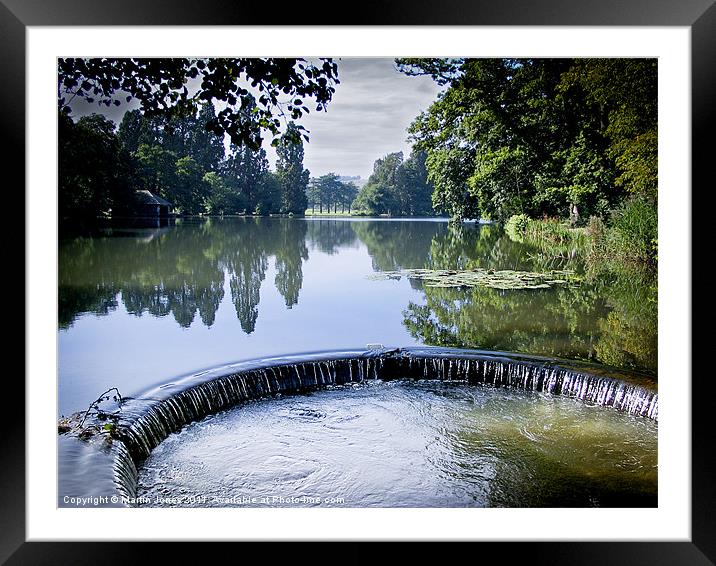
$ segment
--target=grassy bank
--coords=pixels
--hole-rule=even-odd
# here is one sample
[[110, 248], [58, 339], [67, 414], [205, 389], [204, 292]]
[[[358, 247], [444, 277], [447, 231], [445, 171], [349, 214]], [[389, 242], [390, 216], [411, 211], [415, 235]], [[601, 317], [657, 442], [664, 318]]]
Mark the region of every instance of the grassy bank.
[[536, 265], [543, 269], [554, 269], [573, 268], [575, 260], [578, 264], [588, 255], [590, 247], [585, 228], [572, 228], [567, 222], [557, 219], [548, 219], [536, 220], [523, 215], [517, 215], [510, 218], [505, 225], [505, 229], [508, 235], [512, 240], [529, 245], [533, 250], [529, 255]]
[[657, 264], [657, 239], [658, 233], [657, 212], [654, 204], [643, 200], [635, 199], [627, 201], [612, 213], [606, 221], [594, 216], [590, 218], [585, 227], [572, 227], [568, 221], [557, 219], [532, 219], [523, 214], [511, 216], [504, 226], [507, 233], [513, 240], [529, 244], [537, 248], [542, 255], [558, 258], [584, 257], [591, 269], [615, 271], [634, 268], [655, 269]]

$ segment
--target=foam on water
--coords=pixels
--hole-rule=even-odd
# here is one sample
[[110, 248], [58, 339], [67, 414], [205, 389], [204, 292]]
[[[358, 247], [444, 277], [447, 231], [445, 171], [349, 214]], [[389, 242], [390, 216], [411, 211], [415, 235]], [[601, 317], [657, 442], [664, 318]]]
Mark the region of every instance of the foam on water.
[[510, 391], [500, 388], [431, 381], [366, 381], [308, 394], [255, 401], [203, 419], [170, 436], [155, 449], [140, 470], [137, 494], [143, 506], [253, 507], [270, 506], [411, 507], [536, 506], [655, 506], [657, 489], [657, 422], [531, 390]]

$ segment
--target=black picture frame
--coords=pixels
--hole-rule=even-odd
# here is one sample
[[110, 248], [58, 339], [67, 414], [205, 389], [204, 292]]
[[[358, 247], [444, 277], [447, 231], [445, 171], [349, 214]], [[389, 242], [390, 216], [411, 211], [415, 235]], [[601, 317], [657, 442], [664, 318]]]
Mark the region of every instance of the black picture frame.
[[[692, 187], [705, 186], [710, 169], [716, 95], [716, 7], [713, 0], [683, 0], [676, 2], [653, 0], [531, 0], [442, 0], [439, 4], [413, 0], [365, 1], [341, 12], [325, 7], [271, 4], [271, 11], [265, 4], [216, 0], [191, 1], [124, 0], [120, 2], [98, 2], [90, 0], [0, 0], [0, 64], [3, 86], [0, 90], [0, 122], [5, 145], [2, 169], [17, 176], [9, 200], [15, 217], [26, 218], [23, 192], [15, 187], [25, 187], [24, 169], [16, 166], [25, 162], [25, 35], [27, 26], [110, 25], [496, 25], [627, 26], [685, 26], [691, 29], [692, 143]], [[690, 542], [547, 542], [463, 543], [480, 546], [478, 552], [498, 552], [501, 563], [564, 564], [715, 564], [716, 556], [716, 485], [708, 457], [715, 438], [709, 395], [692, 395], [692, 536]], [[186, 545], [131, 542], [25, 542], [25, 401], [23, 381], [6, 375], [3, 409], [4, 422], [0, 437], [0, 564], [80, 564], [112, 563], [133, 564], [150, 560], [168, 562], [170, 553], [186, 553]], [[357, 564], [376, 551], [374, 542], [353, 542], [315, 553], [304, 549], [273, 548], [271, 555], [283, 560], [348, 560]], [[251, 543], [202, 544], [203, 562], [243, 556], [256, 547]], [[692, 199], [692, 227], [705, 221], [706, 207], [693, 206], [698, 190], [683, 193]], [[414, 544], [400, 550], [403, 561], [427, 556], [425, 545]], [[709, 374], [692, 372], [691, 391], [710, 390]], [[697, 334], [693, 318], [692, 352], [704, 351], [708, 333]], [[445, 559], [445, 551], [440, 544], [436, 549]], [[320, 539], [320, 525], [316, 525], [316, 539]], [[555, 524], [555, 538], [559, 537], [559, 526]], [[462, 549], [450, 548], [450, 556]], [[684, 361], [685, 372], [691, 361]]]

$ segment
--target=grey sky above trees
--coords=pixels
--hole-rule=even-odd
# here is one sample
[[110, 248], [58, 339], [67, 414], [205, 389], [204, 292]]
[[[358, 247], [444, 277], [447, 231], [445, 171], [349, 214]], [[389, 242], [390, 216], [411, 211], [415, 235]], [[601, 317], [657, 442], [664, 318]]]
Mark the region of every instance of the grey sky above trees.
[[[409, 77], [395, 71], [394, 58], [338, 58], [338, 70], [340, 82], [326, 112], [312, 112], [299, 122], [310, 132], [310, 142], [304, 145], [305, 152], [304, 165], [314, 178], [332, 171], [342, 175], [359, 175], [366, 179], [370, 174], [375, 160], [391, 152], [402, 151], [408, 156], [411, 148], [407, 141], [407, 128], [419, 113], [427, 109], [437, 96], [440, 88], [428, 77]], [[95, 112], [101, 113], [119, 124], [125, 111], [136, 108], [134, 103], [105, 109], [82, 101], [72, 107], [75, 118]], [[264, 144], [271, 166], [275, 166], [276, 152], [269, 144], [270, 138]]]

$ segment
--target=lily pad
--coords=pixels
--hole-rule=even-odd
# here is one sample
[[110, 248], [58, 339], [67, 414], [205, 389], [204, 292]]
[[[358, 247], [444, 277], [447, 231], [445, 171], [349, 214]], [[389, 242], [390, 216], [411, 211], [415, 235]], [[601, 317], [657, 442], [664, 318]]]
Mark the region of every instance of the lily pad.
[[573, 284], [579, 280], [571, 270], [555, 270], [541, 273], [537, 272], [506, 270], [496, 270], [480, 268], [468, 270], [446, 270], [412, 269], [397, 271], [389, 271], [373, 274], [367, 277], [373, 280], [393, 280], [405, 277], [424, 281], [426, 287], [452, 288], [461, 287], [485, 287], [506, 290], [527, 289], [525, 290], [547, 289], [557, 286]]

